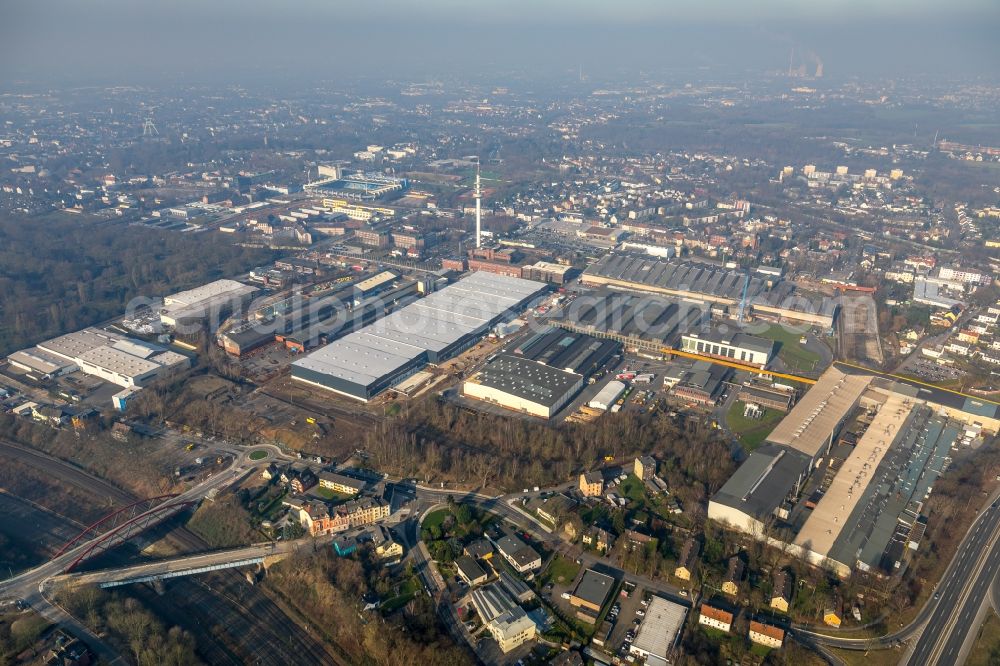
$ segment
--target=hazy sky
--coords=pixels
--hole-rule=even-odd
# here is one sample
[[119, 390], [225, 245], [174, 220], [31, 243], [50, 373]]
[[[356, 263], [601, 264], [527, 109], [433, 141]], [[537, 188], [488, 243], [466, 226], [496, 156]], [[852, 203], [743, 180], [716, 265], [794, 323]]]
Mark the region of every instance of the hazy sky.
[[300, 75], [309, 79], [356, 74], [384, 78], [434, 77], [469, 71], [557, 73], [582, 66], [597, 77], [623, 70], [646, 71], [671, 70], [760, 71], [786, 67], [790, 47], [815, 52], [824, 62], [828, 76], [975, 72], [996, 75], [1000, 68], [1000, 0], [489, 0], [358, 1], [318, 0], [3, 0], [0, 4], [0, 85], [17, 80], [42, 83], [149, 82], [164, 80], [251, 80], [256, 77]]

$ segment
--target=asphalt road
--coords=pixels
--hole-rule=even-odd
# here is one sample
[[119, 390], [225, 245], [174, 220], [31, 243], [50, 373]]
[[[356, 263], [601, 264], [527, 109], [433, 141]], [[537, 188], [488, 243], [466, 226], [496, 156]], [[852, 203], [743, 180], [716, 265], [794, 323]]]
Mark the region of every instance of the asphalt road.
[[923, 666], [937, 663], [950, 665], [958, 662], [942, 657], [952, 647], [952, 656], [957, 655], [968, 632], [977, 630], [974, 619], [1000, 570], [1000, 548], [993, 543], [1000, 542], [1000, 500], [995, 493], [971, 525], [944, 574], [935, 594], [924, 606], [910, 624], [896, 631], [874, 639], [846, 638], [816, 631], [809, 627], [794, 626], [792, 632], [802, 643], [862, 651], [891, 648], [916, 638], [913, 649], [903, 658], [903, 663], [915, 666]]
[[[101, 661], [115, 664], [121, 660], [113, 649], [51, 601], [46, 594], [47, 581], [60, 574], [100, 536], [82, 543], [59, 557], [0, 582], [0, 598], [11, 600], [18, 598], [26, 601], [31, 607], [48, 620], [67, 627], [91, 646]], [[98, 497], [106, 497], [110, 505], [125, 505], [135, 500], [132, 496], [106, 481], [95, 477], [72, 464], [46, 454], [8, 442], [0, 441], [0, 455], [16, 459], [45, 470], [50, 476], [88, 491]], [[202, 498], [239, 478], [246, 468], [256, 463], [237, 457], [231, 466], [187, 490], [171, 502], [175, 503]], [[176, 537], [205, 548], [206, 544], [190, 532]]]
[[974, 621], [1000, 569], [1000, 509], [995, 501], [977, 525], [956, 556], [957, 563], [945, 580], [939, 585], [940, 597], [912, 652], [904, 663], [916, 666], [940, 664], [950, 665], [957, 663], [962, 646], [969, 632], [977, 631], [978, 627]]
[[81, 585], [131, 581], [136, 578], [167, 575], [203, 568], [223, 565], [246, 560], [288, 554], [307, 543], [312, 543], [312, 539], [300, 539], [295, 541], [267, 542], [241, 548], [167, 558], [144, 563], [81, 573], [69, 573], [50, 579], [52, 585], [66, 584]]

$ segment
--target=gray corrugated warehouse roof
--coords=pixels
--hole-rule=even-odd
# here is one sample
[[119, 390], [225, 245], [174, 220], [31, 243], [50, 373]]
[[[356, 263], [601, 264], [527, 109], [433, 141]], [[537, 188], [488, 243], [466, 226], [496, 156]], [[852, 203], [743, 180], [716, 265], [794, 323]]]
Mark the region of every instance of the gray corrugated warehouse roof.
[[582, 295], [561, 313], [556, 318], [562, 325], [597, 334], [618, 334], [661, 343], [665, 346], [674, 345], [680, 334], [693, 325], [697, 325], [705, 316], [705, 312], [695, 304], [657, 295], [628, 293], [603, 288], [597, 291]]
[[37, 346], [45, 351], [67, 359], [74, 360], [84, 353], [100, 347], [108, 346], [124, 338], [119, 335], [91, 328], [87, 328], [73, 333], [66, 334], [38, 344]]
[[544, 289], [544, 283], [484, 273], [475, 273], [347, 336], [313, 352], [292, 364], [293, 377], [297, 367], [365, 388], [430, 353], [436, 354], [458, 343], [465, 337], [485, 330], [506, 312]]
[[501, 354], [486, 366], [470, 380], [476, 383], [550, 407], [560, 402], [564, 396], [582, 381], [582, 375], [571, 373], [511, 355]]
[[37, 347], [28, 349], [17, 351], [8, 356], [8, 360], [22, 367], [46, 374], [52, 374], [73, 366], [73, 362], [56, 356]]
[[[707, 263], [671, 260], [673, 261], [651, 259], [645, 255], [623, 255], [609, 254], [593, 264], [585, 271], [585, 275], [593, 275], [618, 280], [638, 283], [670, 290], [680, 290], [738, 299], [741, 294], [734, 294], [731, 286], [738, 277], [742, 286], [742, 273]], [[750, 299], [765, 290], [764, 282], [759, 278], [751, 277], [748, 292]], [[667, 268], [661, 269], [664, 264]]]
[[222, 297], [228, 297], [233, 298], [250, 294], [259, 291], [257, 287], [245, 285], [234, 280], [220, 279], [192, 289], [175, 293], [164, 297], [164, 303], [168, 308], [173, 306], [192, 307]]

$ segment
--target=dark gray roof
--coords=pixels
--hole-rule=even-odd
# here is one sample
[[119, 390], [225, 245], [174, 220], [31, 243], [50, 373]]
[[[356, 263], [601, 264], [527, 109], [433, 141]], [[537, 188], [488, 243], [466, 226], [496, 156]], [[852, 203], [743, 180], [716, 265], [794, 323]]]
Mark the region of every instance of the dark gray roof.
[[483, 558], [492, 553], [492, 547], [486, 539], [480, 538], [466, 545], [465, 550], [467, 554], [474, 558]]
[[758, 397], [763, 399], [783, 401], [790, 404], [792, 396], [791, 394], [783, 391], [773, 390], [755, 386], [742, 386], [739, 390], [739, 394], [745, 394], [752, 397]]
[[474, 581], [486, 575], [484, 570], [478, 564], [474, 559], [466, 555], [462, 555], [455, 559], [455, 565], [465, 578], [470, 581]]
[[771, 516], [775, 510], [792, 490], [798, 481], [808, 471], [811, 461], [809, 457], [793, 449], [776, 445], [765, 445], [753, 452], [711, 500], [735, 508], [760, 520], [764, 520]]
[[[739, 299], [742, 292], [743, 276], [740, 271], [726, 269], [720, 266], [699, 262], [655, 259], [647, 255], [623, 254], [609, 254], [590, 266], [585, 272], [592, 275], [673, 290], [680, 290]], [[752, 298], [765, 290], [764, 281], [756, 277], [751, 277], [747, 295]], [[735, 293], [731, 286], [738, 281], [740, 286], [739, 293]]]
[[512, 598], [520, 600], [534, 596], [533, 592], [529, 586], [519, 578], [515, 577], [506, 570], [501, 568], [499, 571], [499, 582], [502, 587]]
[[503, 354], [498, 356], [478, 373], [473, 380], [480, 384], [540, 404], [551, 407], [559, 403], [582, 379], [580, 374], [570, 373], [512, 355]]
[[582, 295], [557, 315], [556, 320], [585, 331], [600, 334], [610, 333], [662, 343], [666, 346], [675, 344], [681, 334], [692, 325], [698, 323], [705, 315], [705, 310], [698, 305], [659, 295], [625, 292], [603, 288], [595, 292]]
[[584, 574], [576, 588], [574, 595], [579, 598], [591, 603], [599, 607], [603, 605], [613, 590], [616, 581], [611, 576], [588, 569]]
[[514, 535], [507, 535], [497, 541], [496, 544], [497, 548], [508, 557], [514, 559], [519, 565], [524, 566], [540, 558], [537, 552]]

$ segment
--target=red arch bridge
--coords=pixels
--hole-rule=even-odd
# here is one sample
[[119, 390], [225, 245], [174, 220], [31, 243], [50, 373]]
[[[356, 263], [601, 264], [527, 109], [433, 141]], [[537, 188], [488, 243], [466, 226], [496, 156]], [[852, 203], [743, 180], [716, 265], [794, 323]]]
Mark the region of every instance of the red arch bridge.
[[113, 548], [163, 521], [184, 509], [195, 505], [200, 501], [196, 499], [181, 500], [179, 495], [171, 494], [141, 500], [120, 508], [88, 526], [78, 535], [66, 543], [58, 550], [53, 559], [58, 558], [77, 549], [83, 549], [63, 571], [70, 572], [83, 561]]

